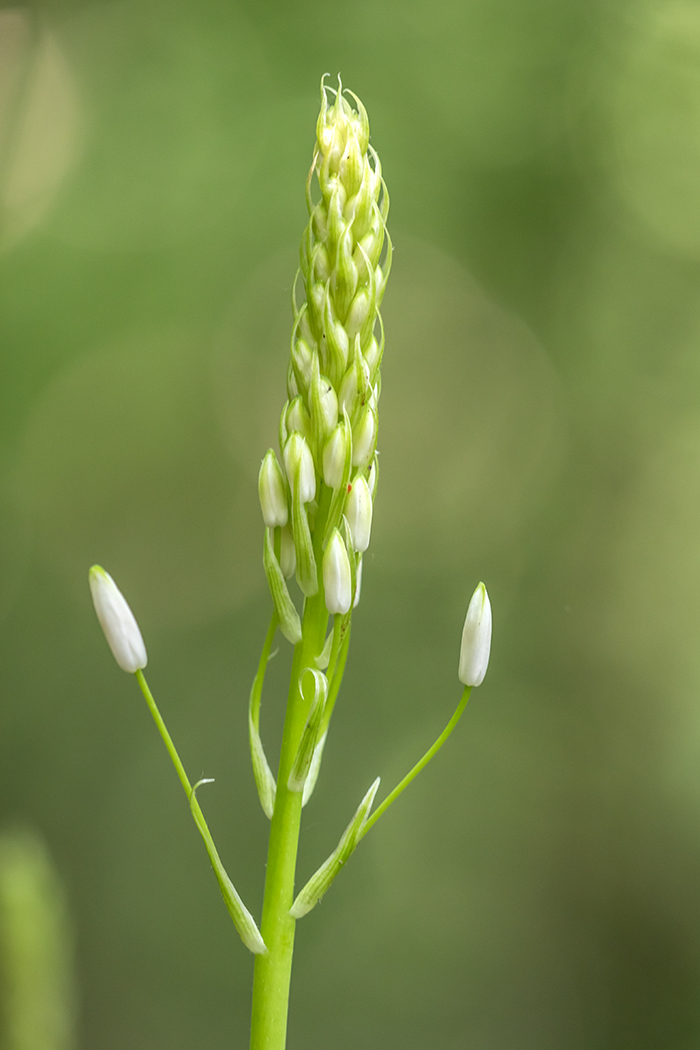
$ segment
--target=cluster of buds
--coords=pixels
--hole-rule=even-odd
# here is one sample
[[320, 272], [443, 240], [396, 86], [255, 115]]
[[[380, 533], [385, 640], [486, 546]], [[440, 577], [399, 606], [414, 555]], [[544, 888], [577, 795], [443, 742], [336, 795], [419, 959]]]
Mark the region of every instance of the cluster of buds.
[[[359, 600], [362, 556], [369, 544], [378, 470], [376, 453], [383, 333], [379, 310], [391, 263], [391, 246], [386, 229], [389, 200], [377, 155], [369, 143], [369, 123], [363, 104], [351, 93], [356, 109], [346, 99], [340, 83], [330, 106], [327, 93], [334, 91], [322, 84], [322, 106], [317, 126], [317, 142], [307, 184], [308, 225], [302, 239], [300, 265], [293, 293], [294, 321], [287, 381], [288, 398], [280, 417], [279, 438], [282, 466], [271, 448], [266, 454], [259, 474], [259, 494], [266, 530], [264, 566], [283, 632], [295, 643], [299, 638], [298, 622], [284, 581], [294, 574], [304, 595], [313, 596], [323, 587], [328, 613], [346, 615]], [[311, 186], [316, 175], [321, 198], [315, 204]], [[304, 290], [299, 303], [297, 288]]]

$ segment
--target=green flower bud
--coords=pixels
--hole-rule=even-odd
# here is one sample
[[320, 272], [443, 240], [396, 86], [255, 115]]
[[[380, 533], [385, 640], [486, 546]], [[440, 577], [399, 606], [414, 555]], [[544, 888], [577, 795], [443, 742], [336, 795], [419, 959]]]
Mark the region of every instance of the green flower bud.
[[[350, 424], [346, 413], [344, 412], [343, 419], [339, 425], [344, 435], [340, 440], [342, 448], [334, 449], [332, 445], [328, 455], [329, 479], [339, 484], [333, 486], [333, 494], [326, 521], [323, 543], [324, 549], [327, 544], [334, 529], [339, 527], [343, 519], [347, 489], [351, 474], [352, 442]], [[340, 459], [341, 449], [344, 459]]]
[[297, 397], [300, 393], [295, 373], [292, 365], [290, 361], [287, 373], [287, 393], [290, 401]]
[[356, 338], [352, 363], [342, 380], [339, 393], [339, 406], [345, 410], [352, 419], [357, 416], [363, 404], [370, 389], [370, 370], [367, 362], [361, 353], [359, 339]]
[[335, 426], [338, 420], [338, 398], [332, 384], [328, 378], [319, 374], [318, 367], [312, 380], [310, 393], [311, 401], [311, 415], [313, 430], [319, 452], [323, 450], [326, 439]]
[[322, 460], [324, 481], [327, 486], [336, 490], [342, 484], [345, 467], [345, 463], [348, 444], [351, 439], [349, 429], [344, 419], [335, 428], [328, 439], [324, 447]]
[[339, 164], [339, 176], [349, 195], [356, 195], [362, 184], [364, 172], [364, 165], [360, 143], [355, 135], [350, 135], [347, 140], [345, 149]]
[[313, 432], [311, 418], [302, 397], [298, 395], [289, 405], [286, 416], [286, 427], [289, 434], [296, 432], [300, 434], [308, 441], [310, 440]]
[[352, 537], [353, 544], [355, 551], [362, 553], [367, 550], [370, 541], [373, 506], [369, 488], [366, 480], [362, 475], [358, 475], [352, 481], [345, 507], [345, 514]]
[[353, 597], [350, 562], [347, 551], [339, 530], [335, 529], [326, 548], [323, 559], [323, 577], [326, 607], [331, 614], [346, 614], [350, 609]]
[[353, 431], [353, 443], [352, 464], [360, 471], [364, 470], [370, 463], [375, 453], [377, 434], [377, 422], [376, 411], [368, 403], [357, 425]]
[[327, 371], [336, 389], [347, 367], [349, 348], [349, 339], [344, 327], [336, 317], [334, 313], [330, 291], [328, 286], [326, 293], [326, 301], [324, 315], [324, 334], [326, 346], [326, 357], [324, 363], [324, 367]]
[[370, 382], [372, 382], [377, 374], [381, 361], [381, 348], [375, 336], [373, 336], [366, 351], [365, 350], [364, 356], [369, 370]]
[[258, 484], [260, 502], [265, 525], [270, 528], [287, 525], [288, 513], [285, 482], [273, 449], [269, 449], [262, 462], [259, 475]]
[[314, 354], [307, 342], [300, 334], [297, 338], [292, 338], [291, 355], [291, 363], [299, 390], [307, 391], [311, 378]]
[[301, 590], [308, 597], [312, 596], [318, 592], [317, 568], [310, 531], [308, 517], [302, 497], [300, 472], [293, 481], [292, 492], [292, 522], [294, 542], [296, 554], [296, 576]]
[[316, 487], [315, 469], [312, 455], [306, 440], [299, 432], [295, 431], [289, 438], [284, 448], [283, 455], [286, 473], [292, 488], [298, 476], [299, 482], [299, 495], [302, 503], [307, 503], [315, 499]]

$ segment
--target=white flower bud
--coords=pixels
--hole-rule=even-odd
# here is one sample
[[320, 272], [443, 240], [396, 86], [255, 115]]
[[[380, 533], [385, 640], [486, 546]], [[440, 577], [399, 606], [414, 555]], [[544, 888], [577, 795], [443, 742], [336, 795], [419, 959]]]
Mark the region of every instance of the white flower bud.
[[361, 557], [358, 562], [356, 573], [356, 579], [355, 594], [353, 604], [354, 608], [358, 606], [360, 600], [363, 565], [363, 560]]
[[265, 525], [271, 528], [286, 525], [288, 518], [288, 511], [284, 479], [274, 451], [269, 449], [262, 462], [259, 475], [258, 484], [260, 502]]
[[376, 337], [373, 336], [368, 348], [364, 353], [364, 357], [367, 362], [370, 373], [370, 377], [374, 375], [379, 365], [381, 356], [380, 346], [377, 341]]
[[342, 481], [347, 449], [347, 444], [349, 436], [347, 425], [342, 421], [333, 431], [325, 445], [323, 452], [323, 473], [325, 485], [333, 489], [337, 489]]
[[144, 642], [136, 620], [126, 600], [110, 575], [101, 566], [95, 565], [89, 571], [89, 583], [96, 614], [110, 648], [120, 668], [129, 673], [134, 673], [147, 665], [147, 654]]
[[308, 440], [312, 429], [310, 416], [301, 396], [293, 400], [290, 404], [286, 414], [286, 426], [288, 433], [298, 432]]
[[373, 506], [369, 488], [364, 476], [360, 475], [353, 480], [345, 505], [345, 514], [352, 537], [354, 547], [357, 552], [362, 553], [367, 550], [370, 541]]
[[291, 361], [298, 383], [303, 389], [307, 389], [311, 378], [313, 362], [313, 353], [305, 339], [299, 338], [292, 341], [291, 356]]
[[283, 455], [287, 476], [292, 487], [297, 473], [299, 473], [300, 499], [302, 504], [307, 503], [315, 498], [316, 488], [315, 468], [312, 455], [306, 440], [297, 432], [293, 432], [285, 446]]
[[371, 406], [367, 405], [358, 423], [353, 432], [352, 464], [359, 470], [365, 469], [369, 464], [375, 452], [376, 438], [376, 415]]
[[355, 360], [350, 368], [345, 374], [341, 383], [339, 394], [339, 406], [352, 416], [356, 409], [360, 398], [370, 383], [369, 366], [361, 354], [357, 354]]
[[351, 586], [351, 568], [346, 548], [339, 531], [335, 529], [330, 539], [323, 557], [323, 577], [326, 607], [331, 614], [344, 614], [349, 611], [353, 598]]
[[317, 375], [312, 381], [311, 399], [312, 409], [312, 421], [318, 440], [322, 442], [338, 423], [338, 399], [332, 384], [328, 378], [322, 375]]
[[280, 558], [280, 567], [285, 578], [290, 578], [294, 574], [296, 567], [296, 552], [291, 528], [288, 523], [281, 531]]
[[490, 601], [484, 584], [480, 582], [472, 597], [467, 612], [462, 637], [459, 666], [459, 680], [467, 686], [475, 687], [481, 684], [485, 676], [489, 660], [492, 629], [492, 617]]

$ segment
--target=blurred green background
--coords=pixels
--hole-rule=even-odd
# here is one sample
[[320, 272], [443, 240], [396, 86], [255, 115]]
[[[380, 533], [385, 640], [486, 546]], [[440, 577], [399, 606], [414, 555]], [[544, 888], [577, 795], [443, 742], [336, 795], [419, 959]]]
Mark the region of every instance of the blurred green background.
[[[442, 728], [459, 697], [456, 669], [462, 617], [476, 581], [487, 581], [496, 618], [491, 670], [447, 749], [375, 829], [320, 907], [299, 925], [289, 1050], [699, 1050], [700, 1023], [700, 4], [695, 0], [366, 0], [341, 4], [200, 0], [49, 1], [0, 12], [0, 827], [34, 827], [52, 855], [72, 917], [80, 1004], [75, 1047], [105, 1050], [216, 1050], [247, 1045], [252, 961], [232, 929], [179, 786], [135, 685], [115, 667], [90, 608], [86, 570], [97, 560], [112, 572], [136, 611], [150, 651], [149, 679], [190, 774], [217, 777], [201, 798], [225, 863], [248, 904], [259, 915], [267, 831], [248, 766], [246, 700], [269, 616], [255, 478], [262, 454], [276, 440], [291, 329], [289, 297], [302, 230], [321, 74], [338, 72], [365, 102], [391, 194], [395, 264], [383, 310], [387, 333], [380, 435], [382, 478], [348, 672], [317, 792], [306, 811], [299, 872], [304, 880], [326, 856], [374, 776], [389, 790]], [[263, 731], [273, 755], [279, 739], [289, 647], [282, 646], [264, 696]], [[56, 1050], [12, 1042], [6, 1028], [4, 1050]]]

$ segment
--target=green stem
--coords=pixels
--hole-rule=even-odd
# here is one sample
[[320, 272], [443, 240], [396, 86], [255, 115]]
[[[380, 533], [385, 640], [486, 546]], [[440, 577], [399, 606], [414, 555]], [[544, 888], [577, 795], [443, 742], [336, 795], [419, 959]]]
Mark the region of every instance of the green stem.
[[405, 789], [430, 761], [441, 748], [453, 731], [465, 710], [471, 691], [471, 687], [465, 687], [461, 700], [457, 708], [445, 729], [432, 746], [389, 795], [366, 822], [360, 835], [358, 841], [362, 838]]
[[176, 749], [141, 669], [137, 670], [136, 675], [138, 683], [145, 698], [154, 720], [167, 749], [189, 802], [192, 797], [192, 787]]
[[322, 561], [321, 541], [331, 493], [323, 486], [321, 492], [313, 541], [319, 581], [319, 593], [306, 599], [302, 628], [302, 640], [295, 648], [277, 781], [275, 805], [270, 831], [261, 932], [268, 950], [267, 955], [257, 955], [255, 961], [250, 1049], [255, 1050], [285, 1050], [289, 993], [296, 921], [288, 914], [294, 898], [294, 882], [302, 806], [302, 793], [289, 791], [287, 784], [309, 711], [310, 702], [302, 691], [300, 677], [305, 667], [313, 667], [324, 646], [328, 617], [323, 590], [321, 567]]

